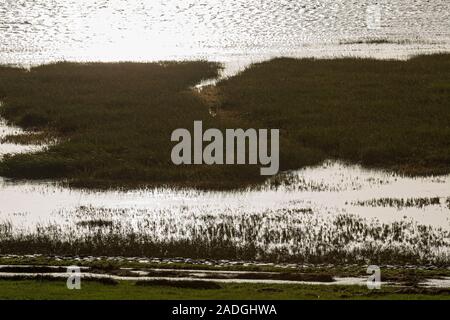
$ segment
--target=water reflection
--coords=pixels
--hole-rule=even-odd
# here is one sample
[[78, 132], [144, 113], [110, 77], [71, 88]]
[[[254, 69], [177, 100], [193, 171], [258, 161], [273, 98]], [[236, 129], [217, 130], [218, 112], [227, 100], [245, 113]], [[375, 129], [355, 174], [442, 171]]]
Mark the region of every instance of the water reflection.
[[[7, 154], [13, 154], [22, 153], [35, 152], [44, 149], [46, 145], [39, 145], [29, 144], [25, 145], [21, 144], [11, 143], [4, 140], [6, 137], [19, 135], [25, 133], [21, 128], [13, 126], [8, 126], [4, 120], [0, 118], [0, 159]], [[0, 106], [1, 108], [1, 101]]]
[[[450, 176], [419, 178], [410, 178], [336, 162], [326, 162], [322, 165], [284, 174], [258, 189], [239, 192], [207, 192], [158, 188], [146, 190], [100, 192], [68, 189], [52, 182], [9, 181], [0, 178], [0, 238], [10, 239], [14, 235], [36, 234], [37, 230], [51, 230], [58, 239], [87, 239], [94, 234], [112, 231], [127, 236], [132, 232], [144, 235], [146, 240], [168, 243], [190, 239], [202, 240], [206, 244], [221, 239], [235, 248], [251, 243], [256, 249], [255, 257], [262, 252], [284, 252], [291, 255], [322, 254], [334, 248], [357, 251], [375, 244], [388, 250], [397, 248], [413, 255], [449, 256], [450, 252]], [[380, 58], [404, 58], [412, 54], [450, 51], [450, 4], [447, 0], [377, 1], [381, 8], [380, 28], [371, 29], [366, 27], [366, 10], [369, 0], [347, 1], [315, 0], [296, 1], [242, 0], [220, 1], [216, 0], [158, 1], [91, 0], [49, 1], [3, 0], [0, 4], [0, 63], [28, 65], [61, 60], [87, 61], [198, 59], [219, 60], [225, 63], [225, 76], [236, 73], [252, 62], [275, 56], [368, 56]], [[8, 153], [32, 152], [44, 147], [1, 143], [0, 157]], [[22, 132], [0, 121], [0, 138]]]
[[[317, 0], [291, 1], [249, 0], [185, 0], [130, 1], [120, 0], [63, 0], [47, 1], [5, 0], [0, 3], [0, 63], [38, 64], [58, 60], [96, 60], [107, 61], [130, 60], [206, 59], [226, 62], [233, 69], [239, 69], [251, 62], [274, 56], [325, 56], [348, 55], [403, 58], [411, 54], [450, 50], [450, 4], [447, 0], [391, 1], [385, 0], [377, 1], [381, 13], [380, 28], [372, 29], [367, 27], [366, 10], [374, 2], [369, 0], [347, 1]], [[364, 44], [371, 39], [386, 39], [387, 43], [376, 45]]]

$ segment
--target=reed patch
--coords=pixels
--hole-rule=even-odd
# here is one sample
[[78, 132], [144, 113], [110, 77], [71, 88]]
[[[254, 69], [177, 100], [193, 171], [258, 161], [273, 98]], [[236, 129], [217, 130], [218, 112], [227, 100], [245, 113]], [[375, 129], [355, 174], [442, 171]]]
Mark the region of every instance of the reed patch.
[[[92, 188], [107, 187], [135, 188], [144, 186], [167, 185], [211, 189], [240, 188], [262, 183], [264, 179], [255, 165], [221, 166], [203, 164], [194, 166], [174, 166], [170, 157], [172, 149], [170, 137], [174, 129], [191, 127], [194, 121], [201, 120], [205, 129], [248, 128], [276, 128], [280, 130], [280, 172], [321, 163], [327, 159], [338, 159], [371, 167], [386, 169], [409, 175], [445, 174], [450, 172], [450, 139], [449, 84], [450, 54], [435, 54], [415, 57], [407, 61], [386, 61], [350, 58], [329, 60], [280, 58], [253, 65], [236, 76], [220, 81], [215, 88], [215, 98], [205, 100], [191, 88], [204, 79], [216, 77], [220, 68], [219, 64], [202, 61], [154, 63], [59, 63], [31, 68], [30, 72], [12, 67], [0, 66], [0, 99], [3, 103], [0, 114], [9, 121], [22, 127], [48, 133], [57, 139], [57, 144], [37, 153], [6, 156], [0, 163], [0, 175], [11, 178], [44, 179], [65, 179], [71, 186]], [[214, 103], [214, 118], [208, 111]], [[20, 137], [25, 142], [33, 137]]]

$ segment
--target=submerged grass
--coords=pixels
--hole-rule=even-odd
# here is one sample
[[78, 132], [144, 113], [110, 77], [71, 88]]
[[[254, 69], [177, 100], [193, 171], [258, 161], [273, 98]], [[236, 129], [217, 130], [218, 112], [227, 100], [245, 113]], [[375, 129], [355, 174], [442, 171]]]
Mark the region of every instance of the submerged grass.
[[[177, 128], [192, 128], [193, 120], [203, 120], [204, 127], [231, 128], [244, 127], [281, 129], [281, 169], [293, 169], [316, 164], [330, 158], [341, 159], [369, 166], [390, 169], [409, 174], [438, 174], [450, 172], [450, 54], [417, 57], [407, 61], [383, 61], [368, 59], [344, 59], [324, 60], [283, 58], [253, 65], [242, 73], [219, 83], [212, 98], [204, 99], [189, 88], [204, 79], [217, 76], [219, 65], [207, 62], [129, 63], [60, 63], [35, 67], [29, 71], [8, 67], [0, 67], [0, 100], [4, 102], [0, 115], [23, 128], [41, 130], [55, 134], [59, 143], [42, 152], [5, 157], [0, 164], [0, 175], [15, 178], [67, 178], [73, 186], [94, 187], [132, 187], [160, 184], [215, 188], [238, 187], [263, 180], [257, 166], [174, 166], [170, 159], [170, 133]], [[215, 109], [216, 118], [209, 115], [208, 109]], [[27, 141], [31, 137], [16, 138]]]
[[78, 226], [64, 228], [59, 225], [38, 225], [35, 230], [24, 232], [17, 230], [9, 223], [0, 224], [0, 254], [27, 254], [99, 256], [153, 257], [168, 258], [183, 257], [192, 259], [237, 260], [269, 262], [354, 264], [406, 264], [447, 266], [449, 261], [450, 235], [448, 231], [424, 225], [408, 220], [403, 220], [391, 223], [382, 223], [376, 220], [368, 220], [357, 216], [346, 214], [337, 215], [330, 219], [299, 210], [291, 209], [284, 209], [278, 211], [253, 214], [240, 213], [236, 214], [219, 213], [201, 216], [187, 215], [183, 220], [167, 214], [162, 214], [156, 219], [152, 217], [133, 222], [126, 219], [98, 227], [79, 230]]
[[338, 42], [342, 45], [363, 44], [400, 44], [404, 45], [419, 44], [439, 44], [439, 42], [435, 41], [426, 40], [418, 39], [403, 39], [393, 40], [385, 38], [373, 38], [369, 39], [346, 40]]
[[409, 198], [405, 199], [389, 198], [384, 198], [374, 199], [362, 201], [358, 201], [354, 204], [361, 206], [382, 207], [395, 207], [399, 209], [407, 207], [412, 207], [421, 208], [432, 205], [440, 205], [440, 197], [433, 197], [431, 198]]

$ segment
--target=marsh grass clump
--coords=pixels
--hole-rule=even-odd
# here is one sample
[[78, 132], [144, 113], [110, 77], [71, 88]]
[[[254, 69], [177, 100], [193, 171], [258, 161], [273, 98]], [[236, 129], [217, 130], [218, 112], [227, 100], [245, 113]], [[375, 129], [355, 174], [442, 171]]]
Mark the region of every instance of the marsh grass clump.
[[419, 39], [403, 39], [393, 40], [385, 38], [370, 38], [368, 39], [344, 40], [339, 42], [339, 44], [343, 45], [362, 44], [400, 44], [404, 45], [411, 44], [435, 44], [439, 43], [435, 41], [430, 41]]
[[450, 251], [450, 234], [447, 230], [417, 223], [406, 219], [389, 223], [382, 223], [374, 219], [368, 220], [354, 215], [342, 214], [330, 217], [326, 217], [290, 209], [282, 209], [263, 213], [222, 213], [199, 215], [187, 214], [181, 219], [167, 212], [156, 215], [146, 213], [143, 219], [125, 219], [107, 228], [96, 228], [79, 230], [78, 226], [61, 228], [57, 225], [38, 225], [35, 230], [24, 231], [0, 227], [0, 254], [35, 254], [84, 256], [149, 257], [168, 258], [183, 257], [193, 259], [200, 259], [305, 263], [363, 264], [374, 263], [378, 265], [387, 264], [447, 265]]
[[394, 207], [399, 209], [403, 208], [414, 207], [421, 208], [432, 205], [440, 205], [440, 197], [434, 197], [430, 198], [410, 198], [406, 199], [388, 198], [373, 199], [364, 201], [358, 201], [353, 204], [360, 206], [383, 207]]
[[67, 268], [65, 267], [60, 267], [40, 266], [4, 266], [0, 267], [0, 272], [15, 273], [63, 273], [67, 272]]
[[25, 145], [47, 145], [51, 143], [55, 142], [55, 138], [49, 133], [45, 132], [29, 132], [25, 133], [16, 135], [8, 135], [0, 139], [0, 143], [11, 143]]
[[76, 223], [78, 226], [90, 228], [100, 228], [111, 227], [113, 226], [113, 222], [108, 220], [96, 219], [98, 220], [91, 220], [81, 221]]
[[372, 39], [366, 39], [348, 40], [344, 40], [339, 42], [339, 44], [343, 45], [354, 44], [383, 44], [396, 43], [398, 42], [394, 41], [384, 38], [374, 38]]
[[36, 275], [22, 275], [4, 276], [0, 276], [0, 280], [20, 281], [25, 280], [32, 280], [40, 282], [44, 282], [51, 281], [53, 282], [58, 281], [65, 281], [65, 279], [44, 274], [40, 274]]

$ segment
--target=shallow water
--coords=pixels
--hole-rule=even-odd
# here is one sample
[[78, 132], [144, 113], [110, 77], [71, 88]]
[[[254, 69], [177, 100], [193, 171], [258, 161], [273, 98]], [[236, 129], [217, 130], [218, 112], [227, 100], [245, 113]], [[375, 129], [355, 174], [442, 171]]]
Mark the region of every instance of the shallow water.
[[[31, 144], [27, 145], [23, 145], [14, 143], [2, 142], [0, 141], [0, 159], [7, 154], [15, 154], [22, 153], [35, 152], [43, 149], [47, 146], [43, 145], [35, 145]], [[0, 140], [2, 139], [7, 136], [12, 136], [22, 134], [25, 132], [21, 128], [7, 125], [6, 121], [0, 118]], [[0, 106], [1, 108], [1, 101]]]
[[[272, 188], [268, 186], [258, 190], [250, 190], [239, 192], [228, 192], [185, 190], [162, 188], [128, 191], [97, 191], [75, 190], [62, 187], [53, 182], [9, 181], [0, 178], [0, 219], [11, 221], [14, 225], [33, 226], [40, 222], [74, 222], [92, 219], [121, 219], [133, 217], [138, 220], [152, 215], [159, 218], [163, 215], [179, 219], [190, 218], [192, 214], [202, 216], [217, 213], [226, 213], [232, 215], [256, 213], [301, 208], [309, 209], [327, 218], [344, 213], [351, 214], [388, 223], [410, 219], [422, 224], [445, 229], [450, 231], [450, 211], [445, 200], [450, 197], [450, 175], [436, 178], [409, 178], [381, 172], [362, 169], [358, 166], [349, 166], [336, 162], [327, 162], [320, 166], [307, 168], [291, 173], [302, 178], [297, 184]], [[386, 206], [375, 207], [358, 205], [357, 201], [385, 198], [389, 197], [399, 199], [439, 197], [440, 203], [422, 207], [416, 206], [399, 208]]]
[[[260, 0], [187, 0], [183, 1], [171, 0], [137, 1], [113, 0], [36, 0], [31, 2], [24, 0], [3, 0], [0, 4], [0, 63], [25, 65], [46, 63], [59, 60], [92, 61], [119, 61], [128, 60], [139, 61], [203, 59], [225, 62], [227, 74], [233, 74], [250, 63], [276, 56], [316, 57], [351, 56], [370, 56], [380, 58], [405, 58], [411, 54], [450, 51], [450, 3], [446, 0], [387, 1], [360, 0], [350, 1], [322, 0], [282, 1]], [[383, 39], [390, 43], [369, 44], [374, 39]]]
[[[93, 191], [68, 189], [54, 182], [11, 181], [0, 178], [0, 227], [5, 225], [2, 237], [32, 234], [44, 231], [59, 239], [72, 239], [103, 232], [111, 232], [125, 237], [131, 232], [145, 236], [147, 240], [171, 243], [184, 240], [201, 239], [205, 241], [228, 238], [235, 246], [252, 242], [265, 253], [283, 248], [292, 254], [316, 254], [316, 246], [331, 245], [345, 246], [348, 251], [376, 243], [385, 249], [418, 250], [446, 259], [450, 253], [450, 175], [444, 176], [419, 178], [403, 177], [392, 173], [367, 169], [334, 161], [327, 161], [321, 165], [286, 173], [271, 180], [259, 188], [236, 192], [201, 191], [186, 189], [157, 188], [127, 191]], [[384, 235], [382, 228], [397, 228], [396, 234], [393, 230]], [[378, 203], [370, 200], [393, 198], [398, 201], [382, 201]], [[102, 225], [90, 225], [89, 221], [107, 222]], [[1, 132], [18, 132], [5, 126]], [[420, 199], [406, 205], [405, 199]], [[374, 232], [368, 235], [364, 233], [364, 229]], [[429, 226], [426, 230], [421, 230], [422, 226]], [[384, 238], [378, 239], [380, 233]]]
[[[155, 280], [178, 281], [200, 281], [222, 283], [242, 283], [265, 284], [291, 284], [314, 285], [358, 285], [363, 286], [367, 285], [367, 279], [363, 278], [350, 277], [346, 278], [335, 278], [334, 282], [303, 281], [256, 279], [224, 279], [188, 277], [179, 278], [169, 277], [152, 277], [142, 276], [136, 277], [89, 273], [90, 272], [83, 272], [82, 276], [83, 278], [98, 279], [111, 279], [123, 281], [148, 281]], [[0, 272], [0, 277], [2, 278], [15, 277], [13, 278], [21, 277], [25, 278], [30, 277], [34, 277], [42, 275], [38, 273], [8, 273]], [[47, 273], [44, 275], [51, 277], [65, 279], [69, 278], [73, 274], [69, 273]], [[430, 281], [428, 285], [430, 287], [442, 287], [442, 285], [438, 279], [436, 283]]]

